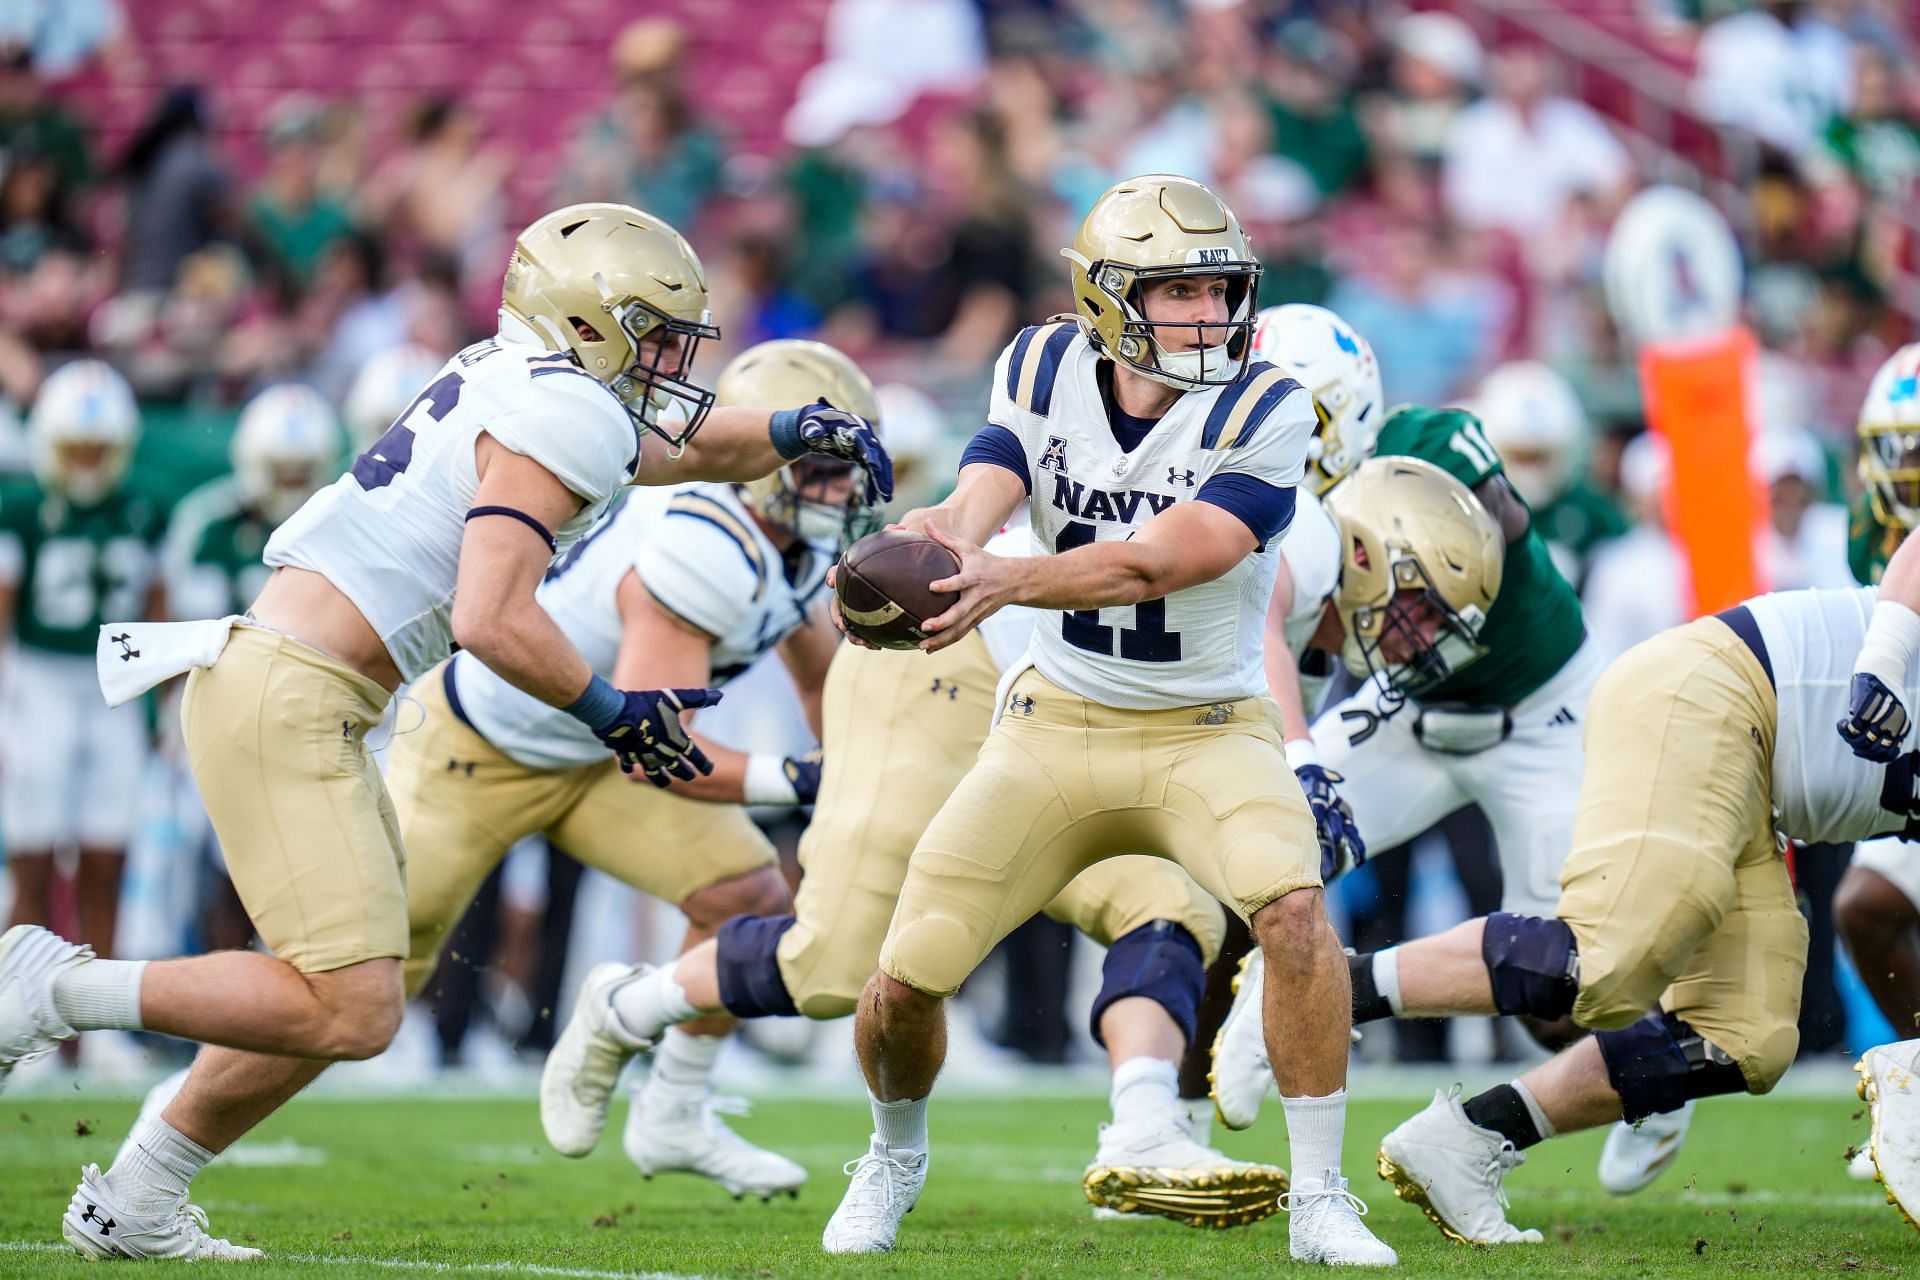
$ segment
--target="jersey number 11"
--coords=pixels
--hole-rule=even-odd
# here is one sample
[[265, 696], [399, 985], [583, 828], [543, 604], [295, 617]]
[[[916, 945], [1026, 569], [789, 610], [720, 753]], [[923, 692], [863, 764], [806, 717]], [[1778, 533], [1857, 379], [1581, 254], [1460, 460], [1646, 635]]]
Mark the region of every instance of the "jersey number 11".
[[[1134, 606], [1135, 626], [1119, 630], [1119, 658], [1144, 662], [1173, 662], [1181, 659], [1181, 635], [1166, 629], [1166, 603], [1164, 597], [1140, 602]], [[1101, 624], [1099, 610], [1083, 610], [1063, 613], [1062, 637], [1075, 648], [1114, 657], [1114, 628]], [[1055, 538], [1054, 552], [1061, 553], [1096, 541], [1095, 527], [1090, 523], [1074, 521], [1066, 524]]]

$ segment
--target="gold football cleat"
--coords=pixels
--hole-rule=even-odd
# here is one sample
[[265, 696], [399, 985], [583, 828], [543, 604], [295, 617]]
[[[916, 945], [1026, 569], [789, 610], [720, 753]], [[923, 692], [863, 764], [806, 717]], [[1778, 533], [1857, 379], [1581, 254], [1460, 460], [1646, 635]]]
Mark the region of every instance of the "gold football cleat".
[[1122, 1213], [1145, 1213], [1166, 1217], [1192, 1227], [1222, 1229], [1248, 1225], [1273, 1216], [1290, 1184], [1285, 1171], [1272, 1165], [1232, 1163], [1213, 1170], [1124, 1166], [1096, 1164], [1088, 1169], [1082, 1182], [1089, 1202]]

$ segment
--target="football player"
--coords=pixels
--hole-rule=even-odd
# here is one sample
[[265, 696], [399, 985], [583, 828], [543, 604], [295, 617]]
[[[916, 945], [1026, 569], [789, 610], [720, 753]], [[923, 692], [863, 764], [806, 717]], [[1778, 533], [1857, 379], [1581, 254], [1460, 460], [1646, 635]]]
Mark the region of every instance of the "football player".
[[[943, 1003], [1001, 936], [1047, 903], [1084, 867], [1124, 851], [1171, 857], [1209, 892], [1248, 918], [1272, 975], [1273, 1058], [1285, 1101], [1294, 1162], [1289, 1248], [1296, 1259], [1339, 1265], [1395, 1263], [1395, 1253], [1367, 1231], [1340, 1167], [1348, 1035], [1340, 947], [1326, 916], [1314, 815], [1286, 758], [1261, 656], [1265, 616], [1315, 417], [1311, 392], [1250, 352], [1260, 269], [1231, 211], [1198, 182], [1155, 174], [1115, 185], [1096, 202], [1067, 251], [1076, 321], [1026, 329], [996, 364], [987, 424], [969, 444], [954, 494], [904, 521], [956, 552], [960, 570], [933, 587], [957, 593], [953, 607], [927, 623], [930, 650], [951, 646], [1003, 605], [1024, 604], [1054, 613], [1034, 629], [1031, 661], [1008, 681], [999, 719], [974, 763], [917, 844], [876, 971], [860, 1000], [855, 1037], [873, 1102], [875, 1132], [822, 1239], [829, 1252], [884, 1252], [926, 1182], [928, 1098], [944, 1052]], [[1025, 503], [1042, 555], [995, 557], [978, 545]]]
[[34, 474], [0, 491], [0, 611], [15, 640], [0, 699], [0, 816], [13, 892], [12, 925], [49, 922], [55, 852], [64, 845], [77, 846], [77, 931], [83, 942], [101, 956], [112, 954], [126, 845], [133, 830], [150, 735], [142, 708], [103, 705], [90, 659], [100, 623], [116, 617], [161, 617], [165, 594], [156, 567], [165, 514], [157, 503], [128, 485], [127, 474], [140, 431], [138, 409], [125, 379], [103, 362], [81, 359], [53, 371], [39, 391], [28, 420]]
[[379, 351], [366, 359], [356, 373], [341, 410], [355, 451], [368, 447], [402, 414], [419, 390], [437, 374], [443, 361], [441, 356], [415, 343], [406, 343]]
[[[212, 1237], [185, 1195], [192, 1175], [336, 1059], [369, 1057], [385, 1049], [401, 1019], [409, 936], [398, 824], [364, 739], [400, 683], [423, 676], [458, 644], [515, 685], [581, 721], [621, 762], [663, 782], [712, 766], [688, 738], [679, 713], [713, 702], [711, 689], [623, 692], [597, 673], [539, 605], [535, 591], [556, 554], [566, 553], [627, 483], [755, 479], [810, 451], [862, 463], [872, 500], [890, 490], [885, 452], [865, 419], [820, 403], [778, 411], [723, 408], [689, 376], [699, 342], [716, 335], [698, 257], [666, 223], [623, 205], [575, 205], [540, 218], [518, 238], [504, 278], [500, 334], [459, 351], [381, 438], [272, 536], [263, 558], [275, 570], [245, 618], [160, 627], [102, 627], [98, 657], [103, 690], [118, 698], [190, 669], [182, 716], [187, 751], [236, 887], [270, 955], [241, 951], [147, 964], [103, 960], [41, 929], [15, 928], [0, 942], [0, 1068], [47, 1051], [59, 1040], [93, 1027], [154, 1030], [207, 1043], [179, 1096], [140, 1127], [126, 1157], [105, 1174], [88, 1167], [62, 1224], [67, 1241], [84, 1256], [246, 1258], [258, 1253]], [[687, 412], [677, 431], [661, 426], [660, 411], [678, 402]]]
[[[1768, 1092], [1792, 1064], [1809, 935], [1782, 854], [1787, 839], [1835, 843], [1915, 828], [1919, 753], [1901, 750], [1920, 681], [1920, 551], [1909, 543], [1894, 557], [1880, 590], [1794, 591], [1763, 596], [1648, 639], [1612, 664], [1596, 689], [1588, 732], [1591, 749], [1559, 902], [1552, 916], [1496, 915], [1357, 961], [1356, 972], [1372, 969], [1376, 990], [1356, 985], [1355, 1017], [1503, 1012], [1571, 1018], [1596, 1033], [1517, 1079], [1464, 1101], [1448, 1092], [1385, 1137], [1380, 1172], [1451, 1238], [1481, 1244], [1540, 1241], [1540, 1232], [1515, 1228], [1504, 1215], [1503, 1180], [1533, 1145], [1554, 1135], [1676, 1109], [1702, 1096]], [[1914, 1212], [1913, 1101], [1902, 1096], [1920, 1041], [1871, 1050], [1861, 1064], [1863, 1090], [1876, 1109], [1870, 1154], [1903, 1212]], [[1851, 752], [1836, 749], [1835, 717]]]

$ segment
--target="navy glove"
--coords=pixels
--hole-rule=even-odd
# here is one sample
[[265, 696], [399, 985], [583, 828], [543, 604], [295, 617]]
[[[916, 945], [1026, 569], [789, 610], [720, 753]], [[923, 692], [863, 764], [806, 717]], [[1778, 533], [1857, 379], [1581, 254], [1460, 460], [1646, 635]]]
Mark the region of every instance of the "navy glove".
[[815, 750], [803, 757], [786, 759], [783, 763], [783, 771], [796, 796], [795, 805], [806, 806], [815, 804], [819, 791], [822, 772], [821, 753]]
[[1350, 807], [1336, 789], [1335, 784], [1343, 780], [1341, 775], [1318, 764], [1305, 764], [1295, 770], [1314, 816], [1322, 857], [1321, 872], [1323, 883], [1331, 883], [1335, 877], [1362, 864], [1366, 855], [1366, 849]]
[[799, 409], [796, 427], [800, 441], [808, 452], [848, 460], [861, 467], [865, 476], [865, 502], [870, 507], [878, 506], [892, 499], [894, 488], [892, 462], [873, 425], [859, 415], [832, 407], [823, 398], [814, 404]]
[[1897, 694], [1873, 674], [1855, 673], [1850, 683], [1848, 715], [1837, 723], [1837, 731], [1856, 756], [1878, 763], [1889, 763], [1898, 757], [1901, 745], [1911, 726], [1910, 716]]
[[594, 729], [597, 738], [614, 753], [623, 772], [632, 773], [636, 765], [655, 786], [668, 787], [671, 776], [691, 781], [696, 773], [711, 774], [713, 765], [698, 746], [694, 745], [680, 718], [681, 712], [716, 705], [723, 696], [717, 689], [694, 688], [661, 690], [620, 691], [624, 703], [613, 719]]

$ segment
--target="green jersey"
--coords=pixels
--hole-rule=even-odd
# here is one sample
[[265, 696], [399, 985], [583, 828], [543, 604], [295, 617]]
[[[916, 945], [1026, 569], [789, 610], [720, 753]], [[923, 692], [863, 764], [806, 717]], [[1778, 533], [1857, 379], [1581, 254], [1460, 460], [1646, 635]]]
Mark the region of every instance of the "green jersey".
[[1851, 506], [1848, 545], [1848, 564], [1853, 577], [1863, 585], [1877, 586], [1893, 554], [1905, 537], [1906, 530], [1898, 526], [1887, 526], [1876, 517], [1869, 495], [1864, 492], [1855, 498]]
[[[1512, 707], [1542, 685], [1572, 657], [1586, 636], [1579, 598], [1555, 566], [1547, 545], [1538, 529], [1531, 526], [1522, 538], [1507, 545], [1501, 586], [1480, 636], [1484, 655], [1422, 695], [1422, 702]], [[1503, 464], [1473, 415], [1461, 410], [1401, 406], [1383, 422], [1376, 448], [1377, 455], [1414, 457], [1435, 464], [1472, 488], [1504, 472]]]
[[175, 617], [186, 619], [215, 618], [246, 611], [272, 571], [263, 563], [262, 552], [274, 527], [246, 506], [232, 478], [221, 478], [192, 491], [176, 508], [167, 530], [164, 563], [170, 610]]
[[95, 650], [99, 626], [143, 617], [156, 568], [156, 549], [164, 514], [154, 499], [122, 490], [90, 506], [78, 506], [29, 479], [0, 487], [0, 579], [17, 587], [15, 626], [18, 642], [25, 648], [60, 654], [91, 655]]
[[1550, 545], [1565, 548], [1575, 562], [1584, 565], [1596, 545], [1626, 533], [1629, 527], [1626, 518], [1612, 501], [1583, 482], [1575, 481], [1547, 504], [1533, 513], [1535, 525]]

